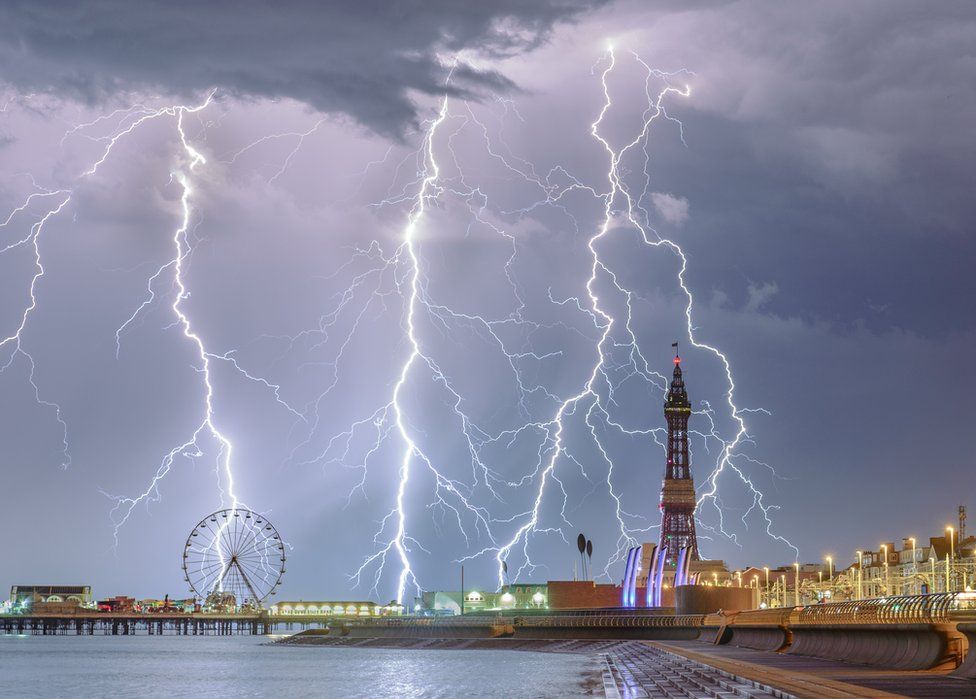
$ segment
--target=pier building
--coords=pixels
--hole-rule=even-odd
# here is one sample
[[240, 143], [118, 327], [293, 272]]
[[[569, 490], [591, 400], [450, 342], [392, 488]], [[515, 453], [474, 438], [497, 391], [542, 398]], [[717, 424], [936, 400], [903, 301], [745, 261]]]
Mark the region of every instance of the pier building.
[[15, 609], [23, 609], [28, 608], [38, 612], [59, 612], [71, 608], [91, 606], [93, 601], [90, 586], [55, 585], [15, 585], [11, 587], [10, 598], [11, 607]]
[[300, 600], [296, 601], [282, 601], [272, 604], [268, 610], [272, 616], [362, 616], [367, 617], [388, 615], [400, 613], [397, 605], [393, 604], [384, 606], [371, 601], [311, 601]]

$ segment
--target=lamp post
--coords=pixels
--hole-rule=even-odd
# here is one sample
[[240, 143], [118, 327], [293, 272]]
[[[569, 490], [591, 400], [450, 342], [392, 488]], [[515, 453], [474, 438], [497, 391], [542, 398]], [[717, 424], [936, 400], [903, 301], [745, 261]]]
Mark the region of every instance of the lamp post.
[[781, 583], [783, 591], [783, 596], [782, 605], [784, 608], [787, 604], [787, 594], [786, 575], [784, 572], [781, 576]]
[[833, 575], [833, 560], [831, 555], [826, 556], [826, 560], [828, 564], [828, 588], [831, 592], [830, 596], [832, 601]]
[[912, 594], [918, 594], [917, 583], [917, 562], [916, 537], [910, 537], [909, 539], [912, 545]]
[[765, 566], [763, 568], [765, 575], [765, 586], [766, 590], [767, 602], [771, 607], [771, 603], [769, 599], [770, 594], [769, 585], [770, 585], [769, 580], [769, 568]]
[[799, 574], [799, 563], [795, 561], [794, 565], [795, 571], [795, 583], [794, 596], [795, 606], [800, 606]]
[[931, 579], [932, 579], [930, 592], [934, 594], [936, 587], [936, 562], [934, 557], [931, 555], [929, 560], [931, 565]]
[[888, 547], [885, 543], [880, 546], [884, 556], [883, 562], [884, 580], [884, 592], [886, 596], [890, 594], [889, 579], [888, 556]]
[[863, 579], [863, 552], [859, 550], [856, 553], [858, 557], [857, 591], [857, 599], [862, 599], [863, 597], [862, 587]]
[[946, 530], [948, 534], [950, 546], [950, 551], [946, 561], [946, 592], [951, 592], [950, 567], [953, 563], [954, 555], [954, 538], [953, 536], [954, 532], [953, 527], [947, 525]]

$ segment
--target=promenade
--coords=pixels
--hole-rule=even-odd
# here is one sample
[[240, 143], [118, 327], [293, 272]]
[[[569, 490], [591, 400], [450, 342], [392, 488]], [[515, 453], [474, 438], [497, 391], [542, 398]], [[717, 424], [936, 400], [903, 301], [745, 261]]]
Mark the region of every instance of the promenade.
[[976, 682], [950, 675], [947, 671], [898, 671], [732, 646], [689, 641], [552, 640], [508, 638], [447, 638], [331, 636], [324, 631], [314, 630], [276, 641], [274, 645], [368, 648], [443, 650], [501, 650], [558, 653], [574, 653], [601, 657], [603, 666], [603, 692], [610, 699], [625, 698], [732, 697], [818, 699], [916, 697], [976, 697]]
[[647, 645], [679, 655], [693, 661], [770, 686], [797, 697], [823, 698], [862, 697], [976, 697], [976, 682], [951, 675], [949, 670], [911, 671], [900, 671], [795, 655], [758, 650], [730, 645], [715, 645], [692, 641], [648, 641]]

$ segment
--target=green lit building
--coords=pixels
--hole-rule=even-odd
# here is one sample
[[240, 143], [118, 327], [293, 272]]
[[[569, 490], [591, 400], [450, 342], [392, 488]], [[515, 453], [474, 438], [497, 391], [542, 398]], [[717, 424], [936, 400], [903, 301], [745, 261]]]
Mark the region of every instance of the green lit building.
[[548, 586], [544, 583], [521, 583], [517, 582], [502, 587], [500, 591], [493, 591], [476, 588], [461, 591], [427, 591], [415, 599], [414, 613], [443, 614], [460, 614], [462, 609], [462, 597], [464, 614], [485, 611], [548, 609]]

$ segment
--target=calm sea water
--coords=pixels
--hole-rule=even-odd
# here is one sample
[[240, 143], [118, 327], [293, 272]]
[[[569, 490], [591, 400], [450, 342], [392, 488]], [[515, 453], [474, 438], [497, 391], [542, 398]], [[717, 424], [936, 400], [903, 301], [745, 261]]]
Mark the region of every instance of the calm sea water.
[[136, 636], [132, 637], [74, 637], [0, 636], [0, 695], [22, 697], [77, 697], [210, 696], [273, 697], [589, 697], [582, 683], [600, 670], [597, 661], [586, 656], [512, 651], [456, 650], [407, 650], [266, 646], [267, 638], [243, 636], [223, 637]]

